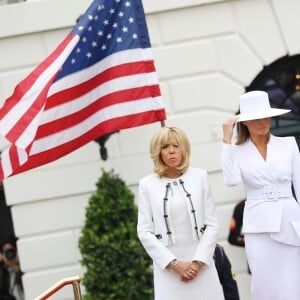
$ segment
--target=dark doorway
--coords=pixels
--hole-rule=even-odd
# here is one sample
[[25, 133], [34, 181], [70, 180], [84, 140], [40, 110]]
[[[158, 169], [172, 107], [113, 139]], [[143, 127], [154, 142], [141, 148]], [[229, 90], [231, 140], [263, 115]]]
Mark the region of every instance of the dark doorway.
[[12, 219], [11, 210], [9, 206], [7, 206], [5, 198], [5, 194], [4, 189], [2, 184], [0, 184], [0, 237], [14, 236], [14, 232]]

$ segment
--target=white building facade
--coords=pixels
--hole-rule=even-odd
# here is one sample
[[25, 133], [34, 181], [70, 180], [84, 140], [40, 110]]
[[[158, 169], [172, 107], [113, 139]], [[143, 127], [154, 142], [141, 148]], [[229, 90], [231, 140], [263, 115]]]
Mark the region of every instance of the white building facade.
[[[229, 245], [227, 241], [230, 219], [234, 205], [245, 196], [243, 187], [228, 188], [224, 185], [220, 166], [221, 126], [223, 121], [238, 110], [238, 98], [265, 67], [283, 56], [300, 54], [300, 44], [297, 37], [297, 30], [300, 26], [300, 2], [295, 0], [143, 0], [156, 67], [167, 112], [166, 126], [180, 126], [188, 135], [192, 144], [191, 164], [208, 170], [221, 226], [219, 240], [224, 246], [235, 270], [242, 300], [249, 300], [249, 279], [244, 249]], [[99, 154], [99, 146], [93, 141], [71, 154], [55, 162], [5, 180], [4, 185], [7, 204], [11, 207], [15, 234], [19, 238], [18, 245], [21, 267], [24, 272], [23, 281], [27, 300], [33, 299], [61, 278], [78, 275], [82, 276], [84, 271], [80, 263], [81, 256], [78, 247], [78, 239], [84, 222], [85, 212], [89, 197], [95, 190], [95, 183], [101, 175], [101, 167], [107, 170], [114, 169], [136, 194], [138, 180], [152, 171], [152, 163], [148, 153], [149, 140], [161, 124], [157, 123], [122, 131], [111, 136], [106, 145], [109, 156], [108, 161], [102, 161]], [[89, 6], [92, 0], [46, 0], [2, 1], [0, 7], [0, 97], [1, 103], [11, 95], [16, 84], [21, 80], [53, 50], [71, 29], [79, 15]], [[52, 299], [72, 299], [72, 288], [65, 288]], [[7, 143], [1, 139], [1, 149], [7, 148]]]

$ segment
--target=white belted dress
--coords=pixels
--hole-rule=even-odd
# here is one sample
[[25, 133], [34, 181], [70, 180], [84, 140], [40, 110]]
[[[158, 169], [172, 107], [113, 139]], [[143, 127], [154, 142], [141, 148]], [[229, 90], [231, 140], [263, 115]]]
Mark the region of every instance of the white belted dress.
[[276, 137], [271, 135], [267, 148], [267, 156], [265, 161], [250, 139], [241, 145], [235, 145], [223, 144], [222, 153], [222, 162], [224, 179], [226, 184], [231, 186], [239, 184], [242, 180], [245, 186], [247, 197], [244, 211], [243, 224], [243, 231], [245, 235], [245, 250], [251, 273], [251, 300], [300, 300], [300, 206], [294, 196], [300, 201], [300, 159], [298, 147], [294, 137]]

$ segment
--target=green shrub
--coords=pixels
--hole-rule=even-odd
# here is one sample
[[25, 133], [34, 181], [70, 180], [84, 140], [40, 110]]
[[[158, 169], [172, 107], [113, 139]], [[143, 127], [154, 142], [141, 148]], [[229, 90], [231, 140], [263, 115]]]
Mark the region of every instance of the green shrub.
[[96, 185], [97, 189], [95, 193], [91, 195], [88, 206], [86, 210], [86, 219], [79, 242], [79, 246], [82, 256], [82, 264], [86, 270], [82, 282], [86, 291], [85, 299], [94, 300], [108, 300], [112, 299], [125, 300], [140, 300], [153, 299], [153, 288], [151, 262], [137, 237], [136, 229], [137, 217], [137, 208], [134, 202], [134, 195], [130, 190], [114, 171], [106, 172], [102, 170], [102, 175], [99, 179]]

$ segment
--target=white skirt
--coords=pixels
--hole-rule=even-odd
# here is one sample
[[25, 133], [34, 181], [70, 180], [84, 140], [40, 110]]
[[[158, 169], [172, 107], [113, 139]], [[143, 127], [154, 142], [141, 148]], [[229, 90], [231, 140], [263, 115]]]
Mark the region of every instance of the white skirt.
[[[186, 282], [181, 281], [179, 275], [173, 271], [167, 269], [161, 270], [158, 266], [154, 264], [154, 286], [155, 300], [193, 300], [191, 299], [200, 300], [223, 300], [224, 298], [222, 289], [215, 266], [214, 261], [212, 261], [211, 265], [202, 270], [198, 276], [193, 280]], [[195, 242], [189, 245], [181, 246], [172, 245], [172, 252], [177, 254], [176, 255], [179, 260], [191, 261], [192, 254], [197, 243]]]
[[269, 233], [261, 233], [255, 234], [249, 233], [245, 233], [245, 246], [246, 254], [252, 276], [251, 277], [251, 300], [300, 300], [300, 247], [289, 245], [272, 240]]

